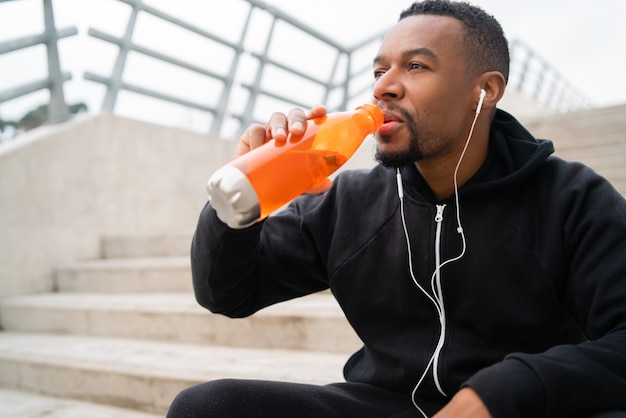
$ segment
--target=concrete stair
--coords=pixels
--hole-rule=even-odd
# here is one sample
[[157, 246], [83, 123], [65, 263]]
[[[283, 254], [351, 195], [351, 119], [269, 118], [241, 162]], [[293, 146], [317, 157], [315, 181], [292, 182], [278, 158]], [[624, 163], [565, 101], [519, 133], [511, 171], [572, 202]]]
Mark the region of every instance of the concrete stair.
[[[164, 236], [152, 237], [107, 237], [102, 242], [103, 259], [80, 261], [60, 266], [54, 273], [56, 291], [51, 293], [20, 295], [4, 299], [1, 305], [4, 330], [0, 334], [0, 388], [0, 405], [4, 397], [31, 397], [38, 394], [54, 397], [35, 398], [34, 404], [80, 411], [90, 407], [104, 416], [131, 418], [145, 414], [164, 415], [173, 397], [185, 387], [211, 379], [233, 377], [324, 383], [342, 380], [342, 368], [349, 354], [359, 348], [360, 343], [330, 294], [325, 292], [270, 307], [249, 318], [231, 319], [213, 314], [198, 306], [191, 291], [191, 277], [188, 254], [190, 237]], [[33, 418], [40, 415], [33, 411], [21, 411], [22, 415], [6, 414], [19, 418]], [[82, 416], [99, 416], [95, 412]]]
[[28, 392], [9, 389], [0, 388], [0, 417], [13, 418], [126, 418], [156, 418], [163, 415], [150, 414], [123, 408], [113, 407], [69, 399], [55, 397]]
[[549, 116], [525, 122], [525, 126], [538, 138], [547, 138], [553, 140], [555, 145], [555, 154], [565, 159], [583, 162], [608, 179], [622, 195], [626, 196], [626, 106], [622, 105]]

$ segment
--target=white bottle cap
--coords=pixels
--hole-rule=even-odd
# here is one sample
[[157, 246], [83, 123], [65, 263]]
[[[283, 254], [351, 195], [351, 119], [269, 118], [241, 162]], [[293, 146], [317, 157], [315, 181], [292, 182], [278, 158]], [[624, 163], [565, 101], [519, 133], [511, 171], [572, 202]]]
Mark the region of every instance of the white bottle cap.
[[216, 211], [219, 219], [233, 229], [241, 229], [250, 226], [259, 220], [260, 214], [260, 205], [255, 191], [248, 179], [241, 171], [230, 165], [226, 165], [215, 172], [209, 179], [207, 185], [207, 189], [211, 205]]

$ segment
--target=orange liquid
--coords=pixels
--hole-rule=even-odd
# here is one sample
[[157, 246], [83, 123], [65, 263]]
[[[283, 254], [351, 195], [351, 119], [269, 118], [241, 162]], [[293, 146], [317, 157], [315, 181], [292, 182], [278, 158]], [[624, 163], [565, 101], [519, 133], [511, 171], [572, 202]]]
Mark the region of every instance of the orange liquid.
[[325, 117], [309, 120], [304, 135], [300, 138], [289, 136], [285, 143], [278, 143], [273, 140], [229, 163], [244, 173], [256, 192], [261, 211], [261, 220], [288, 202], [320, 183], [344, 164], [360, 145], [367, 134], [372, 133], [382, 122], [382, 115], [378, 126], [364, 113], [346, 114], [342, 116]]

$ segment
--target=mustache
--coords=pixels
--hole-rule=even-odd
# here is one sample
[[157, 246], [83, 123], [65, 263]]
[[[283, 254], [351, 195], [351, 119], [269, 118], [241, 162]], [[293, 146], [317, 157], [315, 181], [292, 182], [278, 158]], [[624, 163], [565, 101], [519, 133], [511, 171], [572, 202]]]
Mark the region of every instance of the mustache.
[[383, 111], [387, 110], [388, 111], [399, 114], [403, 117], [404, 122], [412, 123], [416, 119], [416, 115], [412, 113], [408, 110], [396, 104], [392, 103], [379, 103], [377, 106]]

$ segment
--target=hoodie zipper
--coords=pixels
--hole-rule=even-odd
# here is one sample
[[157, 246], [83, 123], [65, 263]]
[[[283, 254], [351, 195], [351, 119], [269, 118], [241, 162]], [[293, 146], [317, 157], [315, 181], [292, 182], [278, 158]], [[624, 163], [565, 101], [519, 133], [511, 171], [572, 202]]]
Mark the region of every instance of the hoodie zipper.
[[440, 269], [441, 263], [441, 235], [443, 220], [443, 216], [446, 204], [436, 205], [437, 212], [435, 218], [436, 227], [435, 246], [435, 270], [432, 287], [435, 298], [439, 306], [439, 318], [441, 330], [440, 335], [433, 357], [433, 379], [438, 391], [444, 396], [447, 396], [443, 389], [439, 379], [439, 374], [438, 372], [440, 355], [444, 345], [446, 334], [446, 315], [443, 297], [443, 293], [441, 283], [441, 273]]

